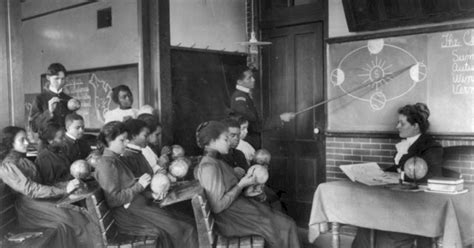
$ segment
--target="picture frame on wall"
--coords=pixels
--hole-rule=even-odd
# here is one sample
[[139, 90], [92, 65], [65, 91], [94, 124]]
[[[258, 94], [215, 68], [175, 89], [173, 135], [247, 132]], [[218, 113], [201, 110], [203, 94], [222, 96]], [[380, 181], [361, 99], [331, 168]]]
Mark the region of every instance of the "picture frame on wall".
[[[130, 89], [135, 98], [132, 108], [137, 108], [140, 101], [139, 86], [138, 63], [130, 64], [87, 69], [72, 71], [68, 71], [65, 80], [65, 84], [63, 88], [63, 92], [81, 102], [81, 108], [76, 112], [84, 118], [86, 131], [97, 132], [104, 124], [104, 116], [107, 111], [112, 110], [119, 106], [112, 101], [112, 89], [119, 85], [127, 85]], [[45, 74], [41, 74], [41, 90], [44, 91], [48, 84]]]

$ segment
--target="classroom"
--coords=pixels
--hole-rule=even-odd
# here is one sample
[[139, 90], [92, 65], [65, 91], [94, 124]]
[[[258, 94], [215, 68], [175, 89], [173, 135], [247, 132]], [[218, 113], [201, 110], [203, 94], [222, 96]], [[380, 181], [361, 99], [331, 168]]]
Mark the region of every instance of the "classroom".
[[7, 101], [0, 105], [0, 247], [167, 247], [370, 248], [473, 248], [474, 241], [474, 0], [73, 0], [0, 0], [0, 99]]

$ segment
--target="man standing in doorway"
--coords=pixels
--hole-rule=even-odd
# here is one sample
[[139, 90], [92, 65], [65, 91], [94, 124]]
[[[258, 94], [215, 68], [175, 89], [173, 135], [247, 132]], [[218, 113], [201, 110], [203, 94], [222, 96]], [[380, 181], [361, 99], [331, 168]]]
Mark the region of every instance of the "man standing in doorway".
[[255, 80], [252, 69], [247, 68], [238, 75], [236, 86], [236, 89], [232, 95], [230, 104], [233, 114], [242, 116], [249, 121], [249, 130], [247, 140], [255, 149], [259, 149], [261, 146], [261, 132], [268, 129], [273, 129], [282, 127], [283, 123], [291, 121], [295, 117], [295, 113], [291, 112], [287, 112], [275, 117], [271, 117], [264, 121], [261, 120], [259, 116], [253, 101], [252, 92], [255, 86]]

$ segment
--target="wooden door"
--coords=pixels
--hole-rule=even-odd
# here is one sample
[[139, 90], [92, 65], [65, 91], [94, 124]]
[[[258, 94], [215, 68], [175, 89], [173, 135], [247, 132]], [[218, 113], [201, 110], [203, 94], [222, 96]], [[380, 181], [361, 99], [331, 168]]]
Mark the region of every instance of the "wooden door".
[[[262, 49], [262, 78], [261, 91], [263, 116], [267, 117], [290, 111], [296, 112], [307, 107], [324, 100], [324, 55], [323, 22], [316, 22], [312, 23], [272, 29], [263, 32], [263, 40], [272, 42], [271, 46]], [[300, 114], [291, 122], [287, 124], [279, 131], [263, 132], [263, 147], [268, 149], [272, 153], [271, 173], [269, 183], [273, 187], [286, 191], [283, 198], [290, 215], [297, 221], [298, 225], [306, 227], [308, 223], [313, 195], [318, 184], [325, 180], [325, 143], [324, 130], [326, 121], [324, 105], [313, 110]], [[315, 135], [315, 127], [320, 131]]]

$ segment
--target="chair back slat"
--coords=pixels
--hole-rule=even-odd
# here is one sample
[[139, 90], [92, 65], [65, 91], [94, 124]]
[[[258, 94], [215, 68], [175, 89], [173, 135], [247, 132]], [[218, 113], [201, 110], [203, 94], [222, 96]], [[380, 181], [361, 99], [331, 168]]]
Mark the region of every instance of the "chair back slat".
[[198, 233], [199, 243], [199, 248], [229, 248], [233, 247], [240, 248], [264, 248], [264, 240], [261, 236], [257, 236], [235, 237], [229, 238], [219, 235], [215, 230], [215, 220], [211, 211], [210, 205], [206, 197], [205, 193], [203, 189], [192, 198], [192, 204]]
[[115, 219], [114, 219], [112, 210], [108, 206], [102, 189], [98, 188], [90, 197], [86, 199], [86, 204], [90, 214], [95, 218], [92, 218], [98, 222], [96, 223], [100, 228], [102, 238], [105, 245], [109, 245], [108, 240], [115, 240], [118, 235], [118, 228], [115, 223]]
[[255, 248], [264, 248], [265, 241], [263, 237], [259, 236], [252, 236], [252, 246], [250, 247]]
[[4, 183], [0, 179], [0, 239], [9, 232], [13, 231], [14, 227], [17, 225], [17, 221], [15, 205], [15, 196], [10, 188]]
[[202, 189], [199, 193], [192, 198], [192, 202], [193, 210], [195, 217], [198, 234], [199, 242], [199, 248], [209, 247], [213, 247], [214, 242], [216, 238], [216, 234], [213, 229], [214, 225], [214, 220], [210, 212], [210, 208], [206, 199], [205, 194]]
[[240, 241], [239, 248], [252, 248], [252, 240], [251, 236], [248, 236], [240, 238]]

